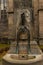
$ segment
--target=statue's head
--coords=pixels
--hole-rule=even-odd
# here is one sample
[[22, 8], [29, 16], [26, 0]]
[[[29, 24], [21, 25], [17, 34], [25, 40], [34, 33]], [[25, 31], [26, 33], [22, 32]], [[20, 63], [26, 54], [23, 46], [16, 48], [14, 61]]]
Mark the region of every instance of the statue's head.
[[25, 13], [22, 13], [21, 16], [21, 24], [24, 25], [25, 25]]

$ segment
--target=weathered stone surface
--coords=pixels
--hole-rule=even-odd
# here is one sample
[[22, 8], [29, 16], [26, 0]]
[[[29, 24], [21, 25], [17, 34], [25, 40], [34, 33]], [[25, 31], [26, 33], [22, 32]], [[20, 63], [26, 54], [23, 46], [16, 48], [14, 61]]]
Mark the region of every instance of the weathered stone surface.
[[9, 34], [8, 38], [10, 39], [14, 39], [13, 38], [15, 39], [15, 32], [14, 33], [15, 29], [14, 18], [14, 14], [8, 14], [8, 27], [9, 31], [8, 29]]
[[39, 9], [43, 9], [43, 0], [39, 0]]
[[40, 38], [43, 38], [43, 11], [39, 11], [39, 34]]
[[7, 3], [7, 12], [13, 12], [14, 8], [14, 4], [13, 0], [8, 0]]
[[22, 64], [14, 63], [16, 64], [7, 62], [4, 60], [3, 61], [3, 65], [43, 65], [43, 61], [39, 61], [34, 63], [28, 64]]

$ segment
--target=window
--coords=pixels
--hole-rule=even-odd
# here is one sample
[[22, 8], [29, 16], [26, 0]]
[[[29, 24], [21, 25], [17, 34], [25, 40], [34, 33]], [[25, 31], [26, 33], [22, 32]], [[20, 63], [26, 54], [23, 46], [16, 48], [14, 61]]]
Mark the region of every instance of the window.
[[1, 6], [1, 10], [2, 10], [7, 7], [7, 0], [0, 0]]

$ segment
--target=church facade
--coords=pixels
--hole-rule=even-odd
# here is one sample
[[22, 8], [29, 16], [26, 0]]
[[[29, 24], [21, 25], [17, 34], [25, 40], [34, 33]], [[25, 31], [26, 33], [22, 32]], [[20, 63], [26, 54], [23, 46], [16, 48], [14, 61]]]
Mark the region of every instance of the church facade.
[[[2, 38], [15, 39], [16, 35], [16, 33], [15, 29], [16, 31], [15, 27], [19, 28], [17, 27], [20, 20], [19, 21], [20, 18], [21, 17], [17, 15], [21, 15], [20, 14], [23, 12], [28, 10], [25, 9], [28, 9], [32, 11], [32, 16], [31, 13], [30, 15], [27, 16], [29, 17], [31, 15], [31, 17], [32, 21], [29, 23], [26, 24], [29, 24], [29, 26], [31, 22], [31, 26], [32, 26], [31, 29], [31, 33], [30, 31], [31, 35], [31, 40], [35, 40], [39, 43], [42, 44], [43, 42], [43, 0], [0, 0], [0, 10], [1, 8], [0, 12], [1, 16], [0, 14], [0, 24], [1, 22], [0, 27], [0, 32], [1, 30], [0, 35], [1, 39]], [[16, 25], [16, 22], [15, 21], [18, 21]], [[21, 13], [19, 14], [17, 13]], [[6, 16], [6, 20], [5, 18]], [[22, 11], [22, 10], [23, 10], [24, 11]], [[2, 12], [4, 13], [1, 13]], [[3, 18], [3, 19], [2, 20], [2, 18]], [[18, 19], [17, 20], [17, 18], [18, 18]], [[5, 22], [5, 23], [4, 24], [4, 22]], [[3, 32], [4, 32], [4, 33], [3, 34]]]

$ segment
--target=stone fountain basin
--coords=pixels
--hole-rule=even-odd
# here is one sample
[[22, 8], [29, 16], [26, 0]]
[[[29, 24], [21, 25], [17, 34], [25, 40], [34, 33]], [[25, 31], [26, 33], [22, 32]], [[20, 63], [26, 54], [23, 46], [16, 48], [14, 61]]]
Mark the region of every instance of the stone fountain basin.
[[[43, 54], [35, 55], [30, 55], [32, 54], [28, 55], [28, 59], [26, 60], [21, 60], [18, 58], [18, 54], [6, 54], [3, 58], [3, 60], [7, 61], [6, 62], [14, 64], [14, 63], [17, 64], [15, 63], [20, 64], [28, 64], [38, 62], [42, 60], [43, 60]], [[29, 57], [30, 57], [30, 58], [29, 59]]]
[[[30, 49], [31, 47], [31, 52], [27, 55], [29, 56], [25, 55], [22, 55], [21, 53], [21, 55], [17, 53], [16, 55], [14, 51], [15, 48], [11, 47], [7, 54], [2, 58], [2, 65], [43, 65], [43, 54], [36, 42], [37, 41], [31, 41], [30, 47], [31, 45]], [[13, 46], [14, 46], [14, 45], [13, 44]], [[24, 58], [24, 56], [25, 56], [25, 57]], [[27, 58], [28, 58], [28, 59], [27, 60]]]

